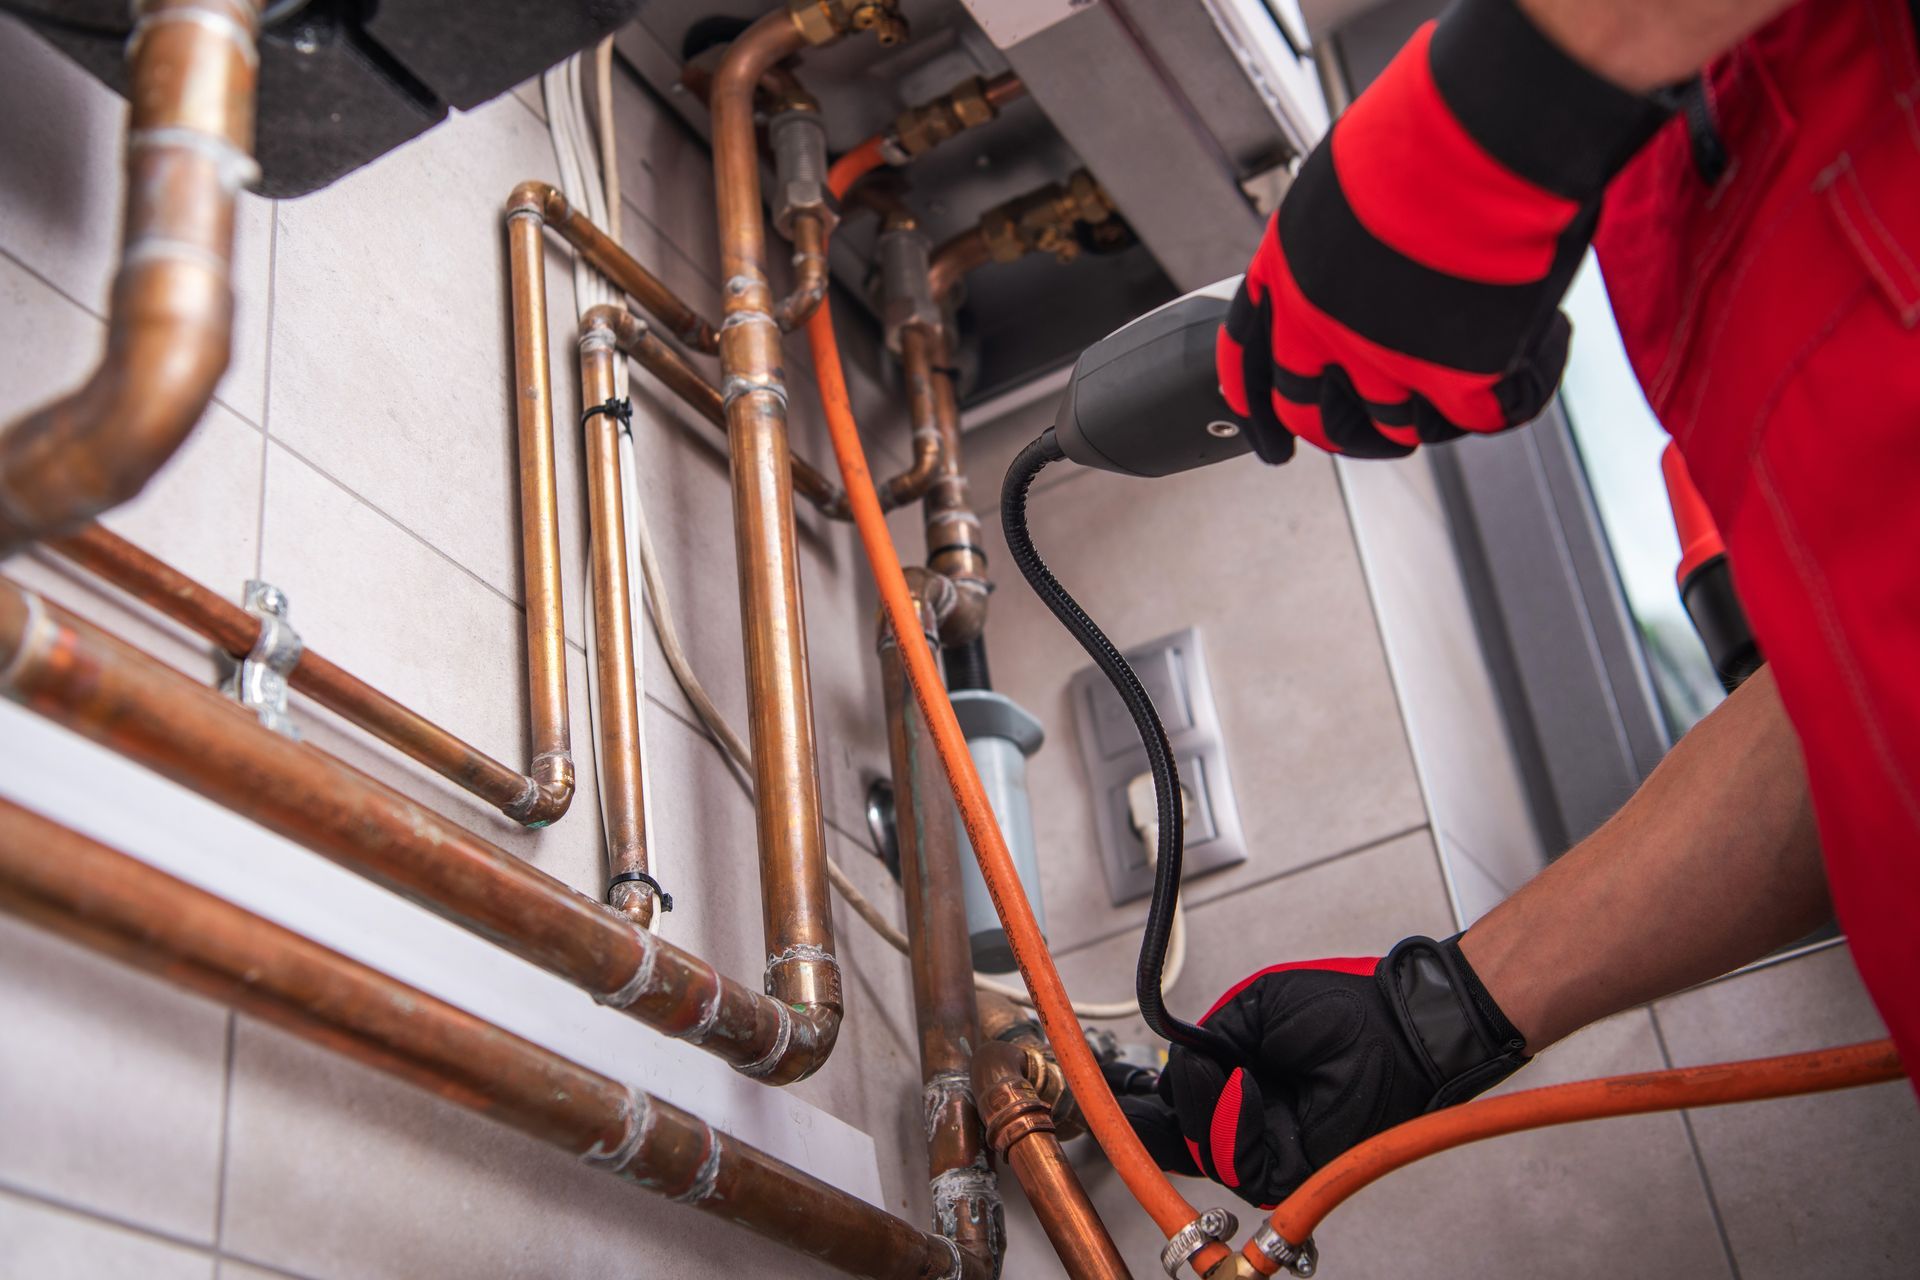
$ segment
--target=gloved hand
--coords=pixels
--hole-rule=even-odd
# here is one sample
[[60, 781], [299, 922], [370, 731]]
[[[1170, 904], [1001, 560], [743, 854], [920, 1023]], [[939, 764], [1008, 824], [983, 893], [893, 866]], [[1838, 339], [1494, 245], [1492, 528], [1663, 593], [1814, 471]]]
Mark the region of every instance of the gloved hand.
[[1419, 443], [1517, 426], [1538, 414], [1561, 379], [1571, 327], [1557, 307], [1588, 244], [1607, 184], [1669, 114], [1667, 103], [1619, 89], [1560, 52], [1509, 0], [1459, 0], [1437, 22], [1424, 25], [1307, 158], [1262, 239], [1216, 343], [1219, 383], [1232, 410], [1251, 421], [1254, 450], [1270, 464], [1288, 460], [1297, 435], [1322, 448], [1363, 457], [1401, 457]]
[[1121, 1096], [1120, 1104], [1151, 1156], [1168, 1172], [1213, 1178], [1256, 1206], [1272, 1208], [1322, 1164], [1365, 1138], [1417, 1115], [1470, 1098], [1504, 1079], [1527, 1061], [1523, 1039], [1481, 984], [1452, 938], [1443, 942], [1415, 936], [1398, 943], [1385, 958], [1316, 960], [1273, 966], [1236, 985], [1200, 1020], [1238, 1047], [1246, 1067], [1220, 1063], [1195, 1051], [1174, 1047], [1155, 1096]]

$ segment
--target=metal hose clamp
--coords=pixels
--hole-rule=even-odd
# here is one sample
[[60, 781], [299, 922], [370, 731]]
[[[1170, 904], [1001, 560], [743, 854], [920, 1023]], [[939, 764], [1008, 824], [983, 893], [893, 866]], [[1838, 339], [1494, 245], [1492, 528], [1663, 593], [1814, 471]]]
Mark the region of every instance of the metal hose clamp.
[[1225, 1208], [1214, 1207], [1207, 1210], [1172, 1236], [1161, 1251], [1160, 1260], [1167, 1275], [1178, 1280], [1182, 1270], [1193, 1256], [1212, 1243], [1226, 1243], [1237, 1231], [1237, 1218]]
[[1304, 1278], [1313, 1276], [1317, 1269], [1318, 1249], [1310, 1235], [1304, 1243], [1296, 1246], [1280, 1235], [1268, 1221], [1260, 1226], [1251, 1239], [1252, 1246], [1277, 1265], [1283, 1267], [1293, 1275]]

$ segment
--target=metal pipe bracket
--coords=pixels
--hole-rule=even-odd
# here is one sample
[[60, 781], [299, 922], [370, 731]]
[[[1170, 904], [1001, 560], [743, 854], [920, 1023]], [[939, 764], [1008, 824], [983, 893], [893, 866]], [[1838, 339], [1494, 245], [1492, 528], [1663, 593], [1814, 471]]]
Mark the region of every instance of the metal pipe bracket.
[[285, 593], [271, 583], [259, 580], [247, 581], [242, 606], [261, 623], [259, 634], [248, 656], [232, 666], [222, 690], [256, 715], [264, 727], [297, 741], [302, 737], [288, 710], [289, 676], [304, 655], [303, 641], [287, 620], [289, 605]]

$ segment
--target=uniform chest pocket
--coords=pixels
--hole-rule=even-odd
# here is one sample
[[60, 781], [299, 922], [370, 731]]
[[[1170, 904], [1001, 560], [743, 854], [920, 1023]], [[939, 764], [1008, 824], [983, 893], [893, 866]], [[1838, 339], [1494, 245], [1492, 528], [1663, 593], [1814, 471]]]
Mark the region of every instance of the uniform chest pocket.
[[1904, 103], [1873, 136], [1843, 154], [1817, 178], [1815, 186], [1847, 244], [1856, 252], [1868, 275], [1903, 326], [1910, 330], [1920, 324], [1920, 126], [1911, 103]]
[[1666, 356], [1649, 392], [1656, 404], [1668, 396], [1692, 354], [1714, 290], [1740, 269], [1744, 253], [1754, 245], [1753, 223], [1791, 146], [1797, 125], [1763, 62], [1743, 46], [1715, 66], [1705, 82], [1700, 100], [1679, 122], [1668, 181], [1683, 185], [1685, 193], [1673, 202], [1681, 225], [1675, 228], [1683, 269], [1675, 273], [1671, 286], [1676, 292]]

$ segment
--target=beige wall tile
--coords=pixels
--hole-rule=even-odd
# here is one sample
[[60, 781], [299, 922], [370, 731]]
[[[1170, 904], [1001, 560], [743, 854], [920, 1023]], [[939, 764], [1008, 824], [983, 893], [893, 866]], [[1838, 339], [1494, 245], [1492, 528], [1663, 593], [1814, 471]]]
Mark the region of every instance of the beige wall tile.
[[[260, 504], [261, 435], [218, 401], [210, 407], [195, 432], [138, 497], [103, 517], [104, 524], [220, 592], [237, 599], [245, 579], [254, 573]], [[85, 377], [96, 361], [105, 330], [102, 322], [15, 263], [0, 256], [0, 350], [7, 351], [7, 377], [0, 379], [0, 422], [63, 394]]]
[[[521, 598], [516, 455], [509, 392], [512, 384], [503, 207], [508, 191], [522, 179], [553, 179], [553, 157], [546, 130], [520, 103], [507, 97], [463, 114], [317, 194], [281, 205], [276, 264], [274, 372], [270, 407], [273, 437], [513, 600]], [[569, 618], [581, 617], [584, 520], [579, 468], [577, 362], [570, 326], [554, 325], [552, 354], [563, 554]], [[569, 258], [551, 245], [547, 266], [550, 312], [557, 318], [573, 312]]]
[[0, 1275], [36, 1280], [212, 1280], [214, 1263], [210, 1255], [101, 1221], [0, 1191]]
[[[8, 354], [7, 378], [0, 380], [0, 420], [8, 421], [62, 395], [85, 378], [97, 359], [106, 330], [102, 321], [17, 262], [0, 256], [0, 337]], [[0, 28], [0, 57], [8, 48], [9, 29]], [[0, 220], [0, 245], [10, 224]]]
[[[1424, 825], [1426, 817], [1344, 509], [1330, 462], [1307, 455], [1275, 472], [1248, 462], [1147, 482], [1092, 471], [1075, 474], [1035, 497], [1029, 515], [1036, 547], [1065, 585], [1122, 649], [1192, 625], [1200, 629], [1224, 731], [1227, 759], [1249, 851], [1247, 863], [1189, 882], [1194, 901], [1206, 901], [1305, 864]], [[1007, 429], [1024, 438], [1034, 423], [1025, 416], [974, 432], [975, 500], [984, 509], [988, 553], [998, 584], [990, 635], [996, 686], [1043, 720], [1050, 740], [1030, 765], [1031, 788], [1052, 800], [1036, 814], [1050, 935], [1055, 945], [1068, 949], [1144, 919], [1145, 901], [1112, 908], [1097, 862], [1092, 806], [1070, 711], [1068, 680], [1091, 661], [1021, 580], [1002, 544], [996, 512], [1000, 477], [977, 468], [1011, 452], [995, 433]]]
[[[1840, 1092], [1690, 1112], [1699, 1147], [1743, 1280], [1767, 1280], [1799, 1274], [1810, 1257], [1834, 1274], [1869, 1280], [1911, 1276], [1920, 1257], [1920, 1115], [1908, 1081]], [[1885, 1032], [1843, 948], [1835, 948], [1721, 981], [1659, 1003], [1656, 1013], [1674, 1061], [1686, 1065], [1799, 1051], [1881, 1037]]]
[[[529, 762], [524, 615], [514, 603], [275, 443], [268, 467], [265, 576], [288, 593], [292, 623], [313, 650], [518, 771]], [[605, 881], [585, 655], [568, 647], [569, 705], [576, 777], [576, 799], [567, 816], [543, 831], [531, 831], [300, 696], [294, 697], [311, 740], [597, 896]]]
[[1521, 774], [1478, 635], [1428, 460], [1420, 456], [1392, 463], [1343, 460], [1338, 466], [1423, 788], [1436, 828], [1507, 892], [1517, 888], [1541, 868], [1551, 851], [1542, 848], [1528, 803]]
[[[8, 916], [0, 918], [0, 1182], [183, 1240], [212, 1242], [215, 1228], [227, 1036], [227, 1011]], [[0, 1274], [25, 1277], [45, 1273], [8, 1266], [8, 1200], [0, 1199]], [[64, 1229], [36, 1218], [30, 1232], [25, 1218], [15, 1218], [25, 1237]]]

